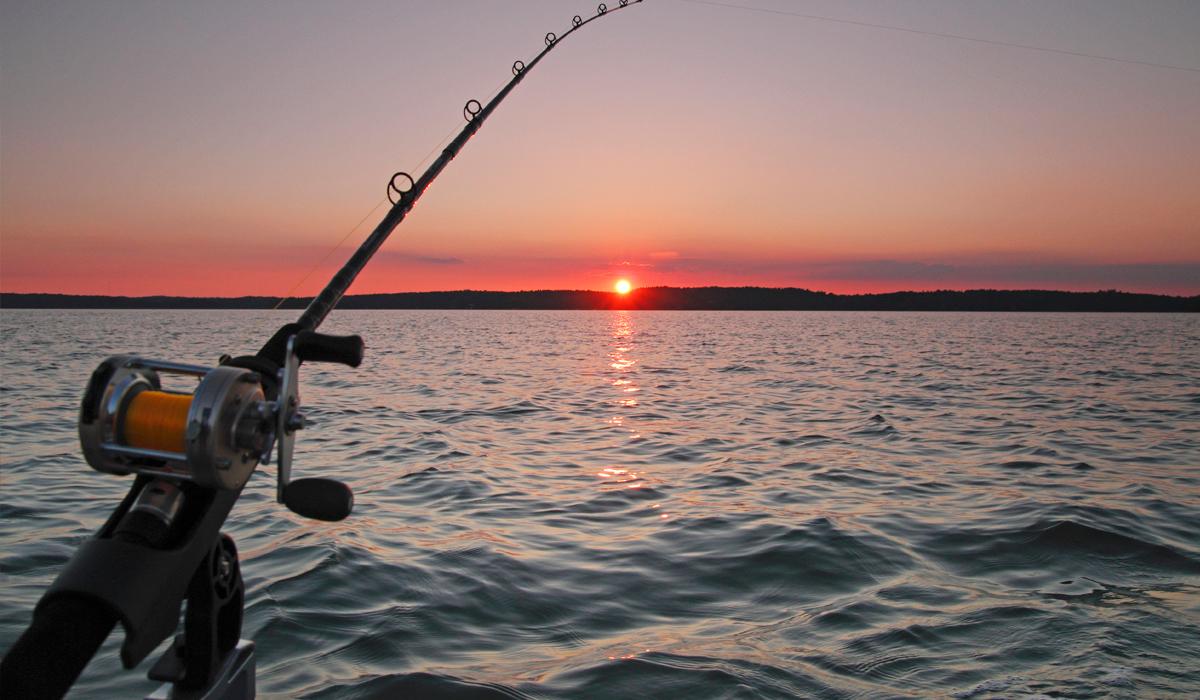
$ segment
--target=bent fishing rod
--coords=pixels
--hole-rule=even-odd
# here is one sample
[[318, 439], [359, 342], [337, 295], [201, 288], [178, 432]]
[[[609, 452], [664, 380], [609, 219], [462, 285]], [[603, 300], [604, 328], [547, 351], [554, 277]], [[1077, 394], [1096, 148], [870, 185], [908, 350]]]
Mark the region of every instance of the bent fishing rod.
[[[184, 599], [187, 603], [182, 632], [147, 674], [164, 685], [153, 697], [251, 700], [255, 695], [255, 643], [241, 639], [245, 590], [234, 541], [220, 530], [255, 468], [276, 459], [276, 500], [301, 516], [333, 523], [351, 515], [353, 492], [344, 483], [321, 477], [290, 479], [295, 433], [306, 426], [298, 391], [298, 372], [303, 361], [360, 365], [365, 347], [360, 336], [331, 336], [315, 332], [369, 261], [435, 179], [528, 72], [567, 36], [606, 14], [644, 0], [621, 0], [613, 11], [601, 3], [591, 18], [575, 17], [564, 35], [546, 34], [545, 47], [527, 65], [517, 60], [512, 67], [513, 78], [485, 105], [471, 99], [464, 108], [465, 126], [417, 180], [403, 172], [394, 174], [387, 187], [391, 210], [294, 323], [281, 326], [255, 355], [225, 358], [214, 368], [117, 354], [101, 363], [89, 379], [79, 408], [78, 429], [84, 458], [96, 471], [135, 478], [130, 490], [99, 530], [81, 546], [35, 606], [31, 624], [0, 662], [0, 700], [61, 699], [119, 621], [126, 633], [119, 655], [126, 670], [135, 667], [177, 630]], [[164, 374], [199, 381], [191, 394], [163, 389]]]

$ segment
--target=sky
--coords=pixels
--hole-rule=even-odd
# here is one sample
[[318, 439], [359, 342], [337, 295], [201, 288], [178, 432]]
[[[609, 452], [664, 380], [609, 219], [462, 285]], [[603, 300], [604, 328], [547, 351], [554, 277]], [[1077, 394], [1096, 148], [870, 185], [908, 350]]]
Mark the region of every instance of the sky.
[[[841, 293], [990, 288], [1200, 294], [1200, 3], [1190, 0], [906, 0], [647, 0], [604, 16], [559, 44], [511, 94], [425, 194], [351, 288], [350, 294], [442, 290], [611, 289], [620, 278], [640, 286], [791, 286]], [[0, 289], [6, 292], [207, 296], [314, 295], [383, 216], [386, 183], [397, 170], [419, 175], [445, 138], [461, 127], [465, 101], [485, 99], [511, 77], [510, 66], [539, 52], [546, 32], [564, 33], [573, 15], [594, 15], [595, 5], [571, 0], [476, 1], [212, 2], [4, 0], [0, 5]]]

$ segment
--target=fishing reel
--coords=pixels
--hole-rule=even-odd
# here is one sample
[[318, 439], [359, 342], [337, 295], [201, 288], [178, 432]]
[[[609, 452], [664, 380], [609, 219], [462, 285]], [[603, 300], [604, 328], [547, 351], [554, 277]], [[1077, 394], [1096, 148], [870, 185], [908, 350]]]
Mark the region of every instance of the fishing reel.
[[[268, 378], [248, 368], [225, 365], [207, 367], [121, 355], [108, 358], [94, 371], [86, 389], [79, 414], [79, 436], [86, 461], [97, 471], [117, 475], [139, 474], [164, 483], [165, 493], [177, 492], [181, 482], [191, 482], [203, 489], [240, 491], [257, 465], [277, 461], [277, 500], [299, 514], [322, 520], [340, 520], [350, 513], [354, 499], [348, 486], [324, 477], [291, 481], [290, 474], [295, 432], [305, 427], [305, 416], [299, 411], [298, 372], [302, 360], [336, 362], [356, 368], [363, 357], [363, 342], [359, 336], [336, 337], [303, 330], [288, 339], [285, 360], [276, 377]], [[163, 375], [193, 377], [200, 381], [191, 394], [163, 388]], [[160, 494], [156, 502], [139, 505], [168, 514], [171, 497]]]

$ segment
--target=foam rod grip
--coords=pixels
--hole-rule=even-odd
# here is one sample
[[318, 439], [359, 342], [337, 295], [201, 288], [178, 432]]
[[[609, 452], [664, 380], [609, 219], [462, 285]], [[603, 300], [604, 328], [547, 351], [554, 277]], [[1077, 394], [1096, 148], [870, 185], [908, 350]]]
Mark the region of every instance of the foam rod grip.
[[117, 623], [117, 616], [106, 606], [89, 599], [61, 596], [48, 601], [36, 611], [31, 624], [0, 662], [0, 700], [58, 700], [65, 695]]
[[304, 478], [290, 482], [284, 489], [283, 498], [284, 504], [292, 511], [299, 515], [313, 519], [329, 522], [336, 522], [345, 519], [353, 510], [353, 493], [346, 484], [332, 479], [322, 478]]
[[326, 335], [307, 330], [299, 332], [296, 336], [295, 353], [298, 358], [304, 361], [337, 363], [353, 367], [358, 367], [363, 358], [365, 346], [362, 338], [358, 335], [346, 336]]

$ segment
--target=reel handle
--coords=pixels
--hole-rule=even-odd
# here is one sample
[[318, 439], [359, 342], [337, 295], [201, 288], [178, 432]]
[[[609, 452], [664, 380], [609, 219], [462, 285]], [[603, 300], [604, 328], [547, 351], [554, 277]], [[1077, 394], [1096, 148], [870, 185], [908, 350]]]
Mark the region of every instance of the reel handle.
[[359, 366], [364, 356], [365, 344], [360, 335], [337, 336], [318, 333], [314, 331], [302, 330], [295, 335], [294, 355], [302, 361], [339, 363], [354, 368]]
[[289, 339], [283, 367], [280, 371], [280, 390], [276, 405], [276, 428], [275, 437], [278, 447], [277, 484], [277, 501], [298, 515], [332, 523], [349, 517], [353, 507], [353, 492], [343, 483], [329, 478], [310, 478], [291, 480], [291, 465], [295, 431], [304, 427], [304, 417], [299, 412], [298, 373], [301, 360], [332, 362], [357, 367], [363, 358], [364, 344], [360, 336], [330, 336], [302, 329]]

